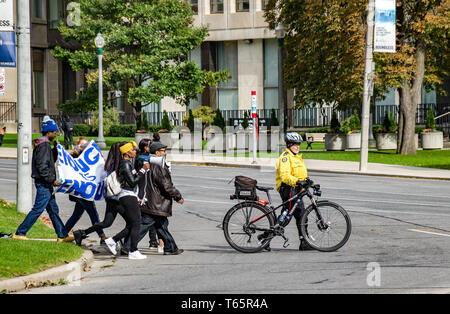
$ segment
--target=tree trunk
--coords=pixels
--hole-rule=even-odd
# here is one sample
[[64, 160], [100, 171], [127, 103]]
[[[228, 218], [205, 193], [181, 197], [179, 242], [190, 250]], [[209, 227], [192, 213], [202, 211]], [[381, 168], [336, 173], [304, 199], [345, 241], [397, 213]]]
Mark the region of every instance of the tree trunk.
[[410, 154], [416, 154], [415, 135], [415, 123], [416, 113], [421, 94], [422, 85], [424, 76], [425, 62], [425, 44], [420, 40], [416, 48], [415, 59], [416, 64], [415, 75], [411, 81], [405, 80], [403, 81], [402, 86], [399, 90], [400, 95], [399, 114], [398, 137], [397, 154], [407, 155]]

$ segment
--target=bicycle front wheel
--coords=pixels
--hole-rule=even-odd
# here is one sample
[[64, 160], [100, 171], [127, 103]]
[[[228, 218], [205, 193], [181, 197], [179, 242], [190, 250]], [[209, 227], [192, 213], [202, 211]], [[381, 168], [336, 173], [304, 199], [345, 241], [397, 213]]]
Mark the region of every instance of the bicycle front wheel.
[[272, 228], [274, 224], [273, 215], [269, 214], [268, 210], [263, 206], [255, 202], [243, 202], [236, 205], [229, 210], [225, 216], [222, 224], [225, 237], [230, 246], [240, 252], [247, 253], [254, 253], [260, 251], [269, 245], [272, 238], [271, 228]]
[[351, 221], [349, 215], [342, 207], [335, 203], [327, 201], [318, 201], [316, 208], [312, 205], [308, 206], [301, 220], [301, 229], [304, 239], [310, 246], [319, 251], [328, 252], [336, 251], [344, 245], [349, 239], [351, 232]]

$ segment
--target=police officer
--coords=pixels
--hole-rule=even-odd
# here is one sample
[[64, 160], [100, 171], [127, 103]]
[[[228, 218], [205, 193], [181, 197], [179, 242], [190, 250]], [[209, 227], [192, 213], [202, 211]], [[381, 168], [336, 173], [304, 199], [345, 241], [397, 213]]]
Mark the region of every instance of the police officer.
[[[277, 190], [280, 194], [282, 201], [286, 201], [300, 191], [301, 187], [299, 183], [307, 178], [307, 169], [300, 153], [299, 155], [300, 145], [303, 141], [302, 137], [298, 134], [293, 132], [285, 134], [286, 149], [279, 157], [276, 164], [276, 182]], [[300, 226], [301, 218], [306, 210], [303, 202], [300, 198], [298, 201], [298, 205], [292, 214], [295, 218], [300, 240], [299, 250], [308, 250], [312, 248], [303, 239]], [[284, 206], [283, 210], [289, 210], [294, 206], [294, 202], [289, 202]], [[281, 224], [286, 223], [285, 221]]]

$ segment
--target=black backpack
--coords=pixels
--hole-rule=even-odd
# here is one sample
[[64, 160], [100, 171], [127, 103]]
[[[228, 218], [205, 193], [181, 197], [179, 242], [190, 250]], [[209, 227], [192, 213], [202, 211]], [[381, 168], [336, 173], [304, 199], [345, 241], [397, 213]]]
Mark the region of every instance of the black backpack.
[[73, 131], [74, 127], [73, 122], [71, 120], [67, 120], [66, 122], [65, 120], [65, 129], [70, 132]]
[[234, 178], [235, 190], [235, 194], [233, 198], [248, 200], [258, 200], [258, 197], [256, 191], [257, 181], [254, 179], [244, 176], [237, 176]]

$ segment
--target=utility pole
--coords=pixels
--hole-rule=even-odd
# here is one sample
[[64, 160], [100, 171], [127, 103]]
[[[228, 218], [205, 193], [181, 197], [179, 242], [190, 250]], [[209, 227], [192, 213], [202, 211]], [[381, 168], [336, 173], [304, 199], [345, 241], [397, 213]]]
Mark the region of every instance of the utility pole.
[[368, 145], [370, 117], [370, 91], [371, 87], [370, 80], [372, 77], [373, 44], [374, 26], [374, 12], [375, 0], [369, 0], [367, 18], [366, 48], [365, 55], [364, 83], [363, 92], [362, 116], [361, 123], [361, 140], [360, 159], [359, 172], [366, 172], [368, 167]]
[[18, 97], [17, 113], [18, 123], [17, 130], [18, 134], [17, 153], [17, 192], [16, 196], [17, 204], [17, 210], [24, 213], [28, 213], [31, 209], [32, 205], [31, 155], [32, 151], [32, 97], [31, 74], [31, 59], [30, 36], [30, 1], [26, 0], [17, 0], [17, 28], [16, 32], [17, 36], [17, 83]]

